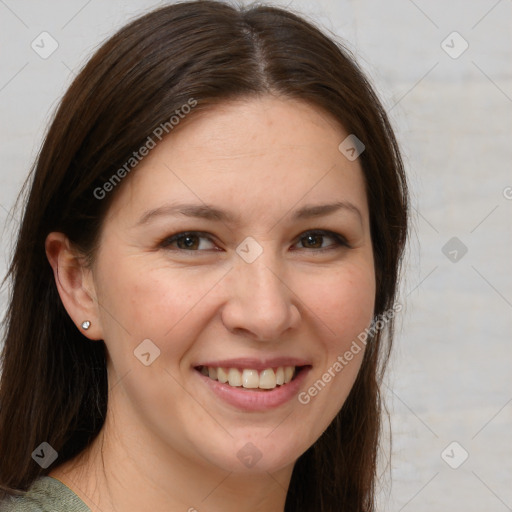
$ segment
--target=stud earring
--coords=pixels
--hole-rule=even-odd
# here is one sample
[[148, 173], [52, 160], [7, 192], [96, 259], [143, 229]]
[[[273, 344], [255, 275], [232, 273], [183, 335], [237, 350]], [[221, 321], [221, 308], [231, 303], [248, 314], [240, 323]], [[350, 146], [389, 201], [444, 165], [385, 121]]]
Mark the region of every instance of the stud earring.
[[88, 330], [90, 328], [91, 324], [91, 322], [87, 320], [87, 321], [82, 322], [81, 326], [84, 330]]

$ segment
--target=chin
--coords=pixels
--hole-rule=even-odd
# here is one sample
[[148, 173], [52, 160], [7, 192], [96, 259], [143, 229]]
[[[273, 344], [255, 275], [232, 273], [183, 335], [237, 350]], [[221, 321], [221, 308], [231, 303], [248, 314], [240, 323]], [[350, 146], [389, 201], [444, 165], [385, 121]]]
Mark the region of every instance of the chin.
[[290, 443], [294, 438], [293, 434], [287, 435], [280, 435], [270, 439], [267, 433], [248, 436], [230, 438], [228, 444], [224, 443], [216, 446], [214, 450], [209, 449], [208, 453], [203, 452], [202, 457], [216, 467], [224, 471], [240, 474], [274, 473], [293, 465], [300, 456], [309, 446], [298, 447], [295, 443]]

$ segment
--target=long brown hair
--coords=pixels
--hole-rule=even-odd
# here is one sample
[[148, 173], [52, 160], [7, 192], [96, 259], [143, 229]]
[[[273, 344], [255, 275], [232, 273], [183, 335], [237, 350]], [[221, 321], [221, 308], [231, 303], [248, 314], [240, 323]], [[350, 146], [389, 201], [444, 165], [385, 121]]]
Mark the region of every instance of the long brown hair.
[[[359, 157], [366, 181], [377, 284], [374, 315], [382, 314], [393, 306], [407, 229], [408, 205], [406, 181], [399, 150], [382, 104], [347, 50], [297, 15], [272, 6], [234, 7], [216, 1], [193, 1], [166, 6], [141, 17], [120, 30], [99, 49], [76, 78], [60, 103], [32, 172], [29, 192], [9, 273], [10, 299], [6, 318], [0, 389], [0, 485], [4, 496], [26, 490], [37, 477], [49, 473], [33, 461], [30, 453], [45, 440], [58, 452], [60, 464], [82, 452], [98, 434], [105, 420], [108, 393], [105, 344], [88, 342], [69, 318], [60, 300], [45, 252], [45, 237], [52, 231], [64, 232], [83, 253], [94, 255], [102, 222], [116, 191], [99, 201], [93, 191], [107, 182], [154, 130], [192, 97], [197, 101], [196, 111], [229, 99], [269, 94], [304, 100], [328, 113], [365, 144], [365, 150]], [[382, 415], [379, 385], [391, 346], [394, 325], [392, 319], [369, 340], [360, 372], [343, 408], [317, 442], [296, 461], [287, 497], [285, 511], [326, 512], [345, 510], [370, 512], [375, 509], [376, 464]]]

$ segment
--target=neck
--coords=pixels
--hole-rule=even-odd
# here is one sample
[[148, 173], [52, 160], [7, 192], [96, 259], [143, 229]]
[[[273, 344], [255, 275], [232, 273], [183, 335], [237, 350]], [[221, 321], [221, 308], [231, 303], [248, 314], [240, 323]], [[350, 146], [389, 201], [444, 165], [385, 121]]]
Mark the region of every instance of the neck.
[[283, 512], [293, 467], [287, 467], [274, 473], [253, 471], [242, 473], [225, 471], [205, 461], [187, 459], [167, 446], [161, 446], [153, 439], [143, 439], [139, 432], [131, 432], [127, 429], [114, 429], [111, 420], [113, 414], [108, 414], [104, 427], [91, 446], [78, 457], [56, 468], [50, 475], [60, 480], [72, 490], [95, 512], [127, 512], [144, 510], [159, 511], [199, 512], [205, 510], [212, 512], [233, 512], [242, 509], [248, 512]]

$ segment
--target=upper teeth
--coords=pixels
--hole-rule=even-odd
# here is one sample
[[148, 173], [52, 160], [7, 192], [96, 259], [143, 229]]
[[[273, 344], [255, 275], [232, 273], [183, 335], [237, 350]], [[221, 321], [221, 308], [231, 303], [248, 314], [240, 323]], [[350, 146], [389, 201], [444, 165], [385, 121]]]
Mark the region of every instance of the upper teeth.
[[269, 368], [260, 372], [254, 369], [243, 369], [242, 371], [236, 368], [209, 367], [203, 366], [200, 372], [209, 377], [222, 383], [226, 383], [234, 387], [243, 387], [249, 389], [273, 389], [277, 386], [288, 383], [292, 380], [295, 370], [295, 366], [282, 366], [275, 369]]

